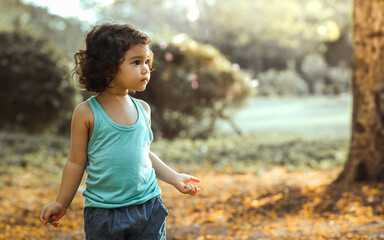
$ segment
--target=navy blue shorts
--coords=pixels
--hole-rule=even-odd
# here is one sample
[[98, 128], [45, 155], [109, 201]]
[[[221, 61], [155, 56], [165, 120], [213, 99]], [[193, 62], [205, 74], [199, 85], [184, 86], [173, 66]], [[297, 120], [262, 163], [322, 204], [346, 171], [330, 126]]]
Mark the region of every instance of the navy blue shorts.
[[166, 240], [166, 217], [168, 216], [168, 212], [164, 205], [160, 195], [159, 195], [142, 204], [110, 209], [87, 207], [84, 210], [84, 229], [87, 240], [131, 240], [135, 239], [146, 240]]

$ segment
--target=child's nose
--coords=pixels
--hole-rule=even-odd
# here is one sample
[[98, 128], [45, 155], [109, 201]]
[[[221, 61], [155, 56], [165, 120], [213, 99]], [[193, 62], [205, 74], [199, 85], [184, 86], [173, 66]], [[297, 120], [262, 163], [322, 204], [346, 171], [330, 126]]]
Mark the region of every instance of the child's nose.
[[148, 65], [144, 65], [142, 68], [142, 73], [144, 74], [149, 73], [150, 69], [149, 71], [149, 66]]

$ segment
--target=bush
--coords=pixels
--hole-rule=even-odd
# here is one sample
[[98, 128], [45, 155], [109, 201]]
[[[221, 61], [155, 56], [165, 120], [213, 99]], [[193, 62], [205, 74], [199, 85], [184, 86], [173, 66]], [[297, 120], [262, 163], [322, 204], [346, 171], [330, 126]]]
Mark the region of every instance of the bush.
[[315, 54], [310, 54], [305, 57], [301, 65], [301, 70], [303, 73], [308, 83], [310, 93], [315, 94], [322, 94], [324, 91], [326, 83], [325, 84], [325, 79], [327, 75], [327, 70], [328, 66], [327, 63], [322, 55], [317, 53], [313, 53]]
[[258, 89], [258, 94], [265, 96], [270, 95], [302, 95], [308, 93], [308, 85], [295, 70], [291, 69], [286, 69], [281, 71], [277, 71], [273, 69], [267, 71], [259, 74], [258, 77], [260, 81], [260, 85]]
[[260, 81], [260, 85], [257, 90], [257, 94], [265, 96], [274, 95], [292, 95], [315, 94], [337, 94], [349, 92], [351, 76], [352, 75], [351, 70], [343, 60], [339, 62], [338, 66], [333, 67], [328, 65], [323, 56], [317, 53], [307, 55], [301, 63], [300, 67], [302, 75], [297, 72], [294, 66], [288, 66], [288, 68], [280, 71], [274, 69], [270, 69], [264, 72], [259, 73], [257, 77]]
[[248, 95], [249, 91], [246, 81], [250, 79], [247, 74], [239, 69], [238, 65], [233, 65], [217, 50], [211, 46], [198, 43], [184, 35], [178, 35], [170, 42], [153, 43], [152, 48], [155, 57], [154, 62], [156, 70], [152, 72], [151, 82], [143, 93], [137, 93], [138, 97], [143, 99], [151, 105], [152, 109], [152, 127], [156, 133], [166, 138], [183, 137], [205, 137], [214, 130], [215, 121], [220, 118], [227, 118], [229, 110], [234, 107], [238, 107]]
[[350, 84], [352, 76], [352, 72], [351, 69], [342, 64], [338, 65], [340, 66], [334, 67], [329, 67], [328, 72], [328, 80], [330, 83], [326, 86], [325, 91], [325, 93], [330, 94], [338, 94], [348, 92], [350, 88]]
[[68, 119], [68, 113], [73, 107], [73, 101], [74, 91], [70, 83], [69, 78], [64, 78], [68, 70], [64, 63], [60, 59], [58, 53], [44, 41], [35, 39], [25, 33], [15, 32], [0, 32], [0, 45], [3, 46], [0, 50], [0, 103], [1, 101], [0, 110], [1, 113], [0, 122], [3, 128], [17, 126], [23, 129], [31, 131], [38, 131], [43, 130], [62, 119]]

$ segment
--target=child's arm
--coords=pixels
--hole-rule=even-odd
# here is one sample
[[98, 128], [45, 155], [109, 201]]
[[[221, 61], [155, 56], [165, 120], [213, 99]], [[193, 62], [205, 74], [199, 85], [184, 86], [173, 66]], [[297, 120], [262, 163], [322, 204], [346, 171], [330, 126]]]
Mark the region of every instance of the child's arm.
[[149, 156], [152, 162], [152, 165], [156, 173], [157, 178], [167, 183], [172, 185], [182, 193], [187, 194], [194, 196], [202, 190], [190, 182], [200, 183], [200, 179], [197, 178], [186, 174], [180, 174], [176, 172], [168, 166], [155, 154], [153, 152], [149, 152]]
[[46, 226], [48, 222], [57, 227], [61, 218], [65, 215], [66, 211], [73, 199], [83, 176], [87, 160], [87, 154], [86, 150], [87, 146], [90, 122], [90, 118], [92, 113], [88, 103], [81, 103], [75, 110], [72, 118], [71, 135], [71, 149], [63, 171], [61, 184], [58, 195], [55, 202], [52, 203], [43, 209], [40, 218], [42, 224]]
[[[193, 196], [200, 192], [202, 190], [190, 182], [200, 183], [200, 179], [186, 174], [180, 174], [176, 172], [164, 163], [157, 155], [152, 152], [149, 152], [149, 157], [151, 161], [157, 177], [161, 180], [167, 183], [172, 185], [182, 193], [189, 194]], [[145, 111], [150, 124], [151, 126], [151, 112], [150, 107], [144, 100], [139, 100]]]

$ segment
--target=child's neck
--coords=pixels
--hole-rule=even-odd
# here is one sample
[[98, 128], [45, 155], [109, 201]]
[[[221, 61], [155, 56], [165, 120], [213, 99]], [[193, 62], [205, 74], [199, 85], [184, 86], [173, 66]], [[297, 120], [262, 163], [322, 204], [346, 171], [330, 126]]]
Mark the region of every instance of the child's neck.
[[130, 91], [126, 90], [113, 88], [107, 88], [98, 94], [98, 95], [106, 97], [111, 97], [124, 98], [128, 97], [128, 92]]

